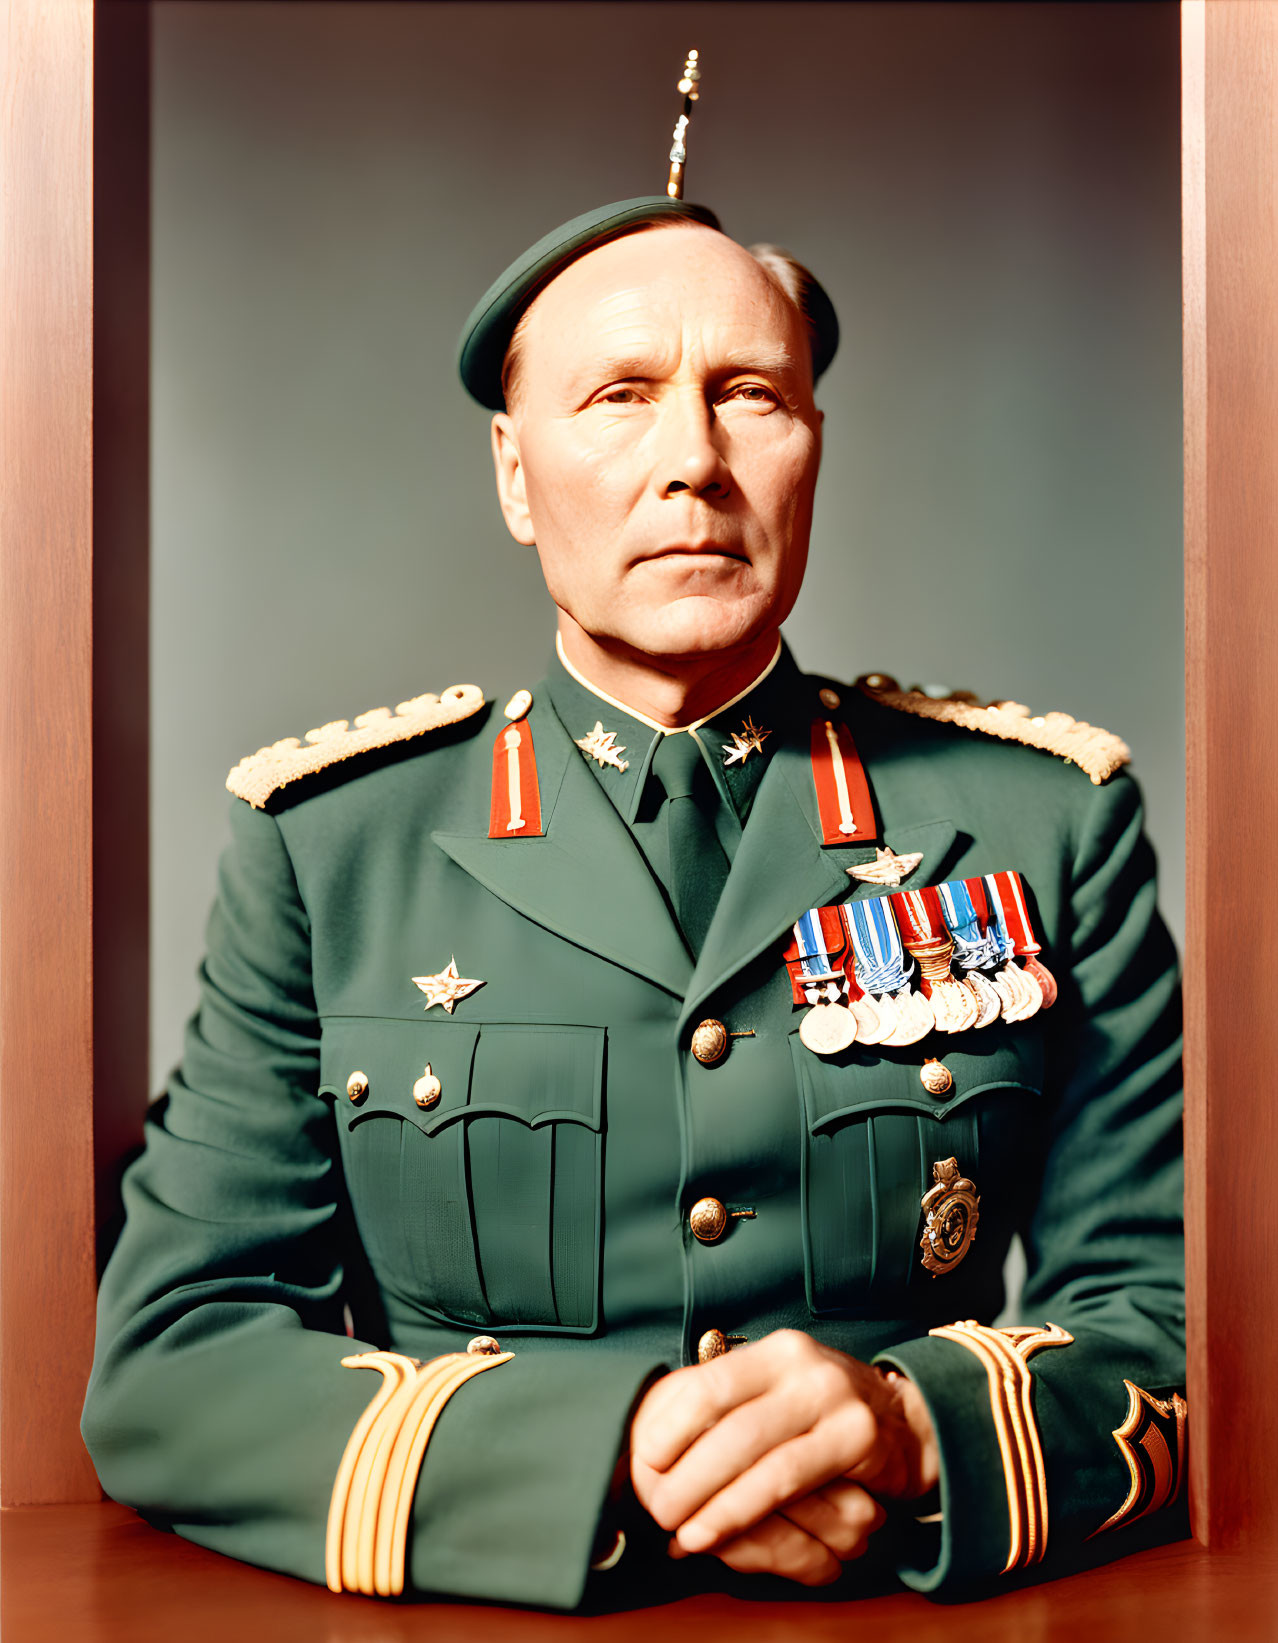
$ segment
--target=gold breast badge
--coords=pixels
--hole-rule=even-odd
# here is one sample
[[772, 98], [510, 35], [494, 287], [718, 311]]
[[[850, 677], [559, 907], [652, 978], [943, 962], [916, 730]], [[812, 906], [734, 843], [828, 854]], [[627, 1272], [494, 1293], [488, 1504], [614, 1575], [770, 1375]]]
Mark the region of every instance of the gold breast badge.
[[923, 1196], [921, 1203], [925, 1219], [920, 1245], [923, 1265], [935, 1277], [953, 1270], [965, 1257], [976, 1235], [979, 1219], [979, 1200], [973, 1181], [959, 1175], [957, 1159], [953, 1157], [933, 1163], [934, 1186]]
[[724, 761], [725, 767], [738, 763], [744, 764], [752, 752], [762, 752], [762, 743], [771, 734], [770, 730], [762, 729], [754, 724], [751, 718], [747, 717], [743, 722], [741, 731], [731, 733], [732, 739], [731, 744], [721, 744], [725, 757]]
[[910, 853], [899, 857], [890, 847], [884, 848], [876, 847], [876, 859], [871, 862], [847, 868], [847, 874], [860, 882], [897, 887], [918, 868], [923, 858], [922, 853]]
[[628, 767], [629, 761], [619, 757], [626, 751], [625, 747], [616, 745], [617, 732], [605, 732], [600, 720], [586, 736], [574, 740], [577, 746], [601, 767], [611, 767], [624, 772]]
[[411, 980], [426, 996], [425, 1010], [438, 1005], [451, 1015], [455, 1009], [456, 1003], [485, 984], [483, 980], [460, 977], [454, 956], [445, 969], [433, 975], [415, 976]]

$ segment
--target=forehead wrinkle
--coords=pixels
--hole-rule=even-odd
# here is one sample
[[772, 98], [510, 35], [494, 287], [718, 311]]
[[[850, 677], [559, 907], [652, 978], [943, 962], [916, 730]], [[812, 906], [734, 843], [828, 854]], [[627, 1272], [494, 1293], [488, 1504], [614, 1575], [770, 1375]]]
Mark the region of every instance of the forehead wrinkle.
[[530, 329], [541, 329], [548, 364], [558, 354], [560, 390], [574, 393], [588, 380], [594, 387], [604, 380], [655, 379], [673, 376], [687, 358], [716, 374], [751, 368], [782, 376], [792, 376], [801, 370], [791, 342], [794, 329], [786, 301], [761, 269], [750, 267], [755, 290], [744, 306], [737, 291], [736, 314], [717, 312], [713, 296], [693, 271], [676, 267], [639, 275], [586, 296], [570, 270], [542, 294]]

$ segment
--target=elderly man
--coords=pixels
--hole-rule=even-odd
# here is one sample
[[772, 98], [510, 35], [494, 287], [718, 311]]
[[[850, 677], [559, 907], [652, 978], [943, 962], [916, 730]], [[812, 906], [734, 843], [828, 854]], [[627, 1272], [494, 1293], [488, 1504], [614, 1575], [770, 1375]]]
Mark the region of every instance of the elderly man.
[[[536, 551], [560, 617], [550, 675], [496, 712], [465, 685], [264, 748], [232, 771], [233, 825], [186, 1054], [126, 1183], [127, 1225], [108, 1272], [84, 1430], [108, 1491], [201, 1544], [351, 1591], [440, 1593], [569, 1607], [659, 1571], [665, 1592], [774, 1574], [811, 1586], [844, 1578], [849, 1594], [896, 1576], [924, 1591], [989, 1588], [1135, 1545], [1139, 1517], [1175, 1532], [1185, 1445], [1175, 958], [1154, 907], [1153, 866], [1120, 743], [1088, 726], [801, 674], [778, 637], [803, 580], [823, 432], [812, 392], [838, 333], [820, 286], [776, 252], [742, 249], [702, 209], [656, 198], [609, 207], [557, 230], [498, 280], [467, 327], [462, 379], [490, 407], [498, 494], [511, 535]], [[1026, 1242], [1025, 1323], [996, 1329], [1008, 1243]]]

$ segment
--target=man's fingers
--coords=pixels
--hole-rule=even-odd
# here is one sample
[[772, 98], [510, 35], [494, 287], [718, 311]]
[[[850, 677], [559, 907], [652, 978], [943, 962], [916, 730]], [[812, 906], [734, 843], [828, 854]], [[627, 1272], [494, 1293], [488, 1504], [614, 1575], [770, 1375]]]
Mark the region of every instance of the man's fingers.
[[756, 1397], [728, 1412], [719, 1421], [698, 1436], [666, 1472], [649, 1471], [640, 1501], [659, 1524], [673, 1531], [770, 1451], [811, 1428], [821, 1411], [807, 1408], [803, 1399], [774, 1392]]
[[772, 1516], [745, 1533], [716, 1548], [713, 1555], [734, 1571], [750, 1574], [765, 1573], [781, 1576], [806, 1586], [827, 1585], [838, 1579], [842, 1564], [824, 1543], [792, 1522], [779, 1516]]
[[777, 1331], [761, 1340], [735, 1349], [706, 1364], [692, 1365], [665, 1376], [646, 1394], [632, 1422], [631, 1447], [633, 1456], [649, 1469], [667, 1471], [698, 1437], [733, 1409], [769, 1390], [777, 1381], [779, 1364], [811, 1350], [811, 1340], [796, 1331]]
[[780, 1514], [819, 1540], [843, 1562], [860, 1558], [868, 1548], [870, 1537], [886, 1521], [886, 1513], [880, 1504], [856, 1483], [837, 1480], [803, 1497], [792, 1501], [780, 1510]]
[[[771, 1448], [680, 1523], [677, 1532], [680, 1543], [689, 1551], [703, 1551], [746, 1530], [785, 1504], [827, 1484], [849, 1470], [859, 1452], [855, 1441], [835, 1438], [829, 1429], [832, 1423], [823, 1421], [813, 1430]], [[694, 1460], [691, 1454], [659, 1487], [665, 1488], [677, 1478], [677, 1473]], [[865, 1409], [865, 1418], [873, 1427], [873, 1415]], [[855, 1430], [859, 1423], [851, 1420], [844, 1423]]]

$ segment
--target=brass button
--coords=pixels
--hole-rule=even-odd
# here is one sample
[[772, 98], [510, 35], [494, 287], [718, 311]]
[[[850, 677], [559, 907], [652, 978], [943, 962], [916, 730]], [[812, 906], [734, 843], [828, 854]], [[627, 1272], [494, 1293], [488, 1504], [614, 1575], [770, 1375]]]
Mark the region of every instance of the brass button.
[[370, 1085], [367, 1075], [363, 1072], [356, 1070], [350, 1075], [346, 1084], [346, 1092], [350, 1100], [357, 1104], [363, 1101], [368, 1094]]
[[861, 677], [857, 682], [874, 692], [898, 691], [900, 687], [895, 679], [890, 676], [879, 673], [870, 673]]
[[423, 1076], [415, 1081], [413, 1088], [414, 1101], [422, 1110], [429, 1110], [439, 1102], [442, 1092], [442, 1086], [439, 1079], [433, 1073], [430, 1063], [426, 1063]]
[[702, 1334], [698, 1342], [697, 1354], [699, 1363], [707, 1363], [727, 1353], [732, 1345], [744, 1343], [748, 1337], [740, 1335], [725, 1335], [723, 1331], [716, 1328], [711, 1328]]
[[483, 1356], [500, 1354], [502, 1350], [498, 1341], [490, 1335], [477, 1335], [468, 1342], [466, 1349], [467, 1354]]
[[831, 711], [838, 709], [841, 704], [841, 697], [837, 691], [828, 687], [824, 687], [819, 692], [819, 698], [822, 705], [827, 709]]
[[926, 1091], [935, 1097], [945, 1096], [953, 1089], [954, 1081], [952, 1072], [941, 1062], [934, 1058], [928, 1058], [920, 1068], [919, 1077]]
[[727, 1225], [728, 1213], [723, 1202], [713, 1197], [705, 1197], [695, 1202], [689, 1213], [689, 1225], [693, 1234], [700, 1242], [707, 1243], [715, 1241], [721, 1236]]
[[729, 1043], [729, 1034], [724, 1024], [716, 1018], [705, 1019], [694, 1029], [691, 1039], [691, 1047], [694, 1057], [703, 1065], [709, 1066], [718, 1063], [726, 1054]]
[[515, 693], [505, 706], [504, 714], [507, 719], [513, 721], [520, 719], [530, 710], [533, 699], [531, 692], [525, 689], [521, 689]]

